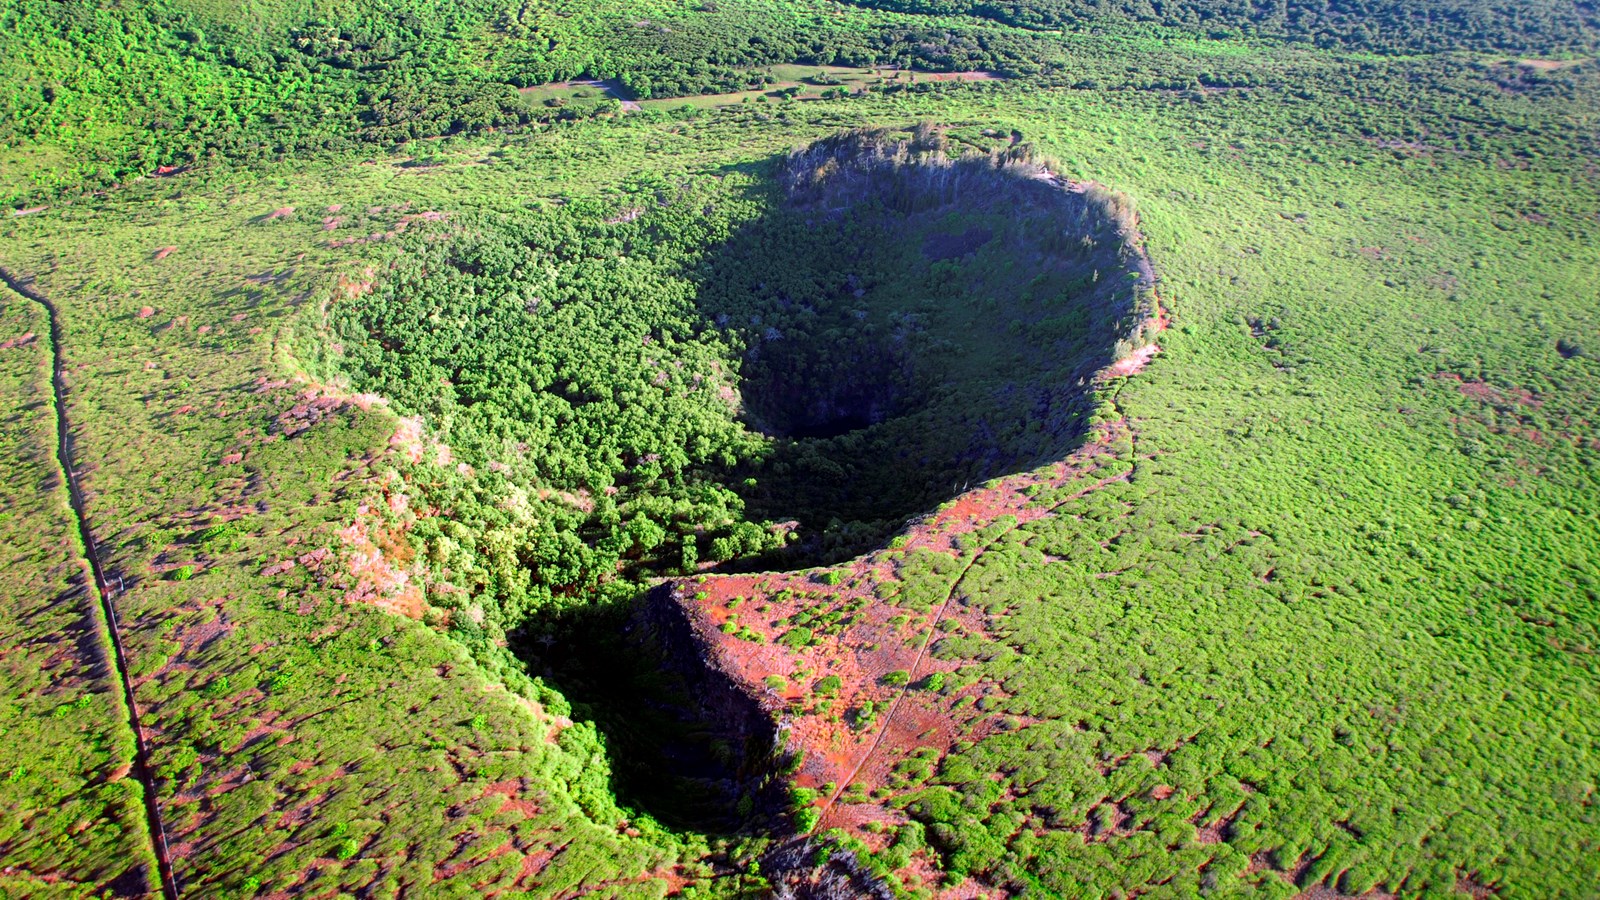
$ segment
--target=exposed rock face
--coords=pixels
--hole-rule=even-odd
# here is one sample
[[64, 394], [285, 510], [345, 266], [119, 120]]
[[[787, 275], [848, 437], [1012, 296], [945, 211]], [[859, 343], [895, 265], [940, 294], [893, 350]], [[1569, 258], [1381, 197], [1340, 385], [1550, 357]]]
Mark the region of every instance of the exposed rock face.
[[[696, 702], [689, 711], [725, 740], [730, 749], [725, 788], [751, 800], [753, 822], [784, 823], [779, 827], [767, 826], [767, 832], [776, 836], [789, 832], [786, 783], [780, 767], [787, 752], [779, 743], [783, 699], [748, 682], [727, 670], [726, 639], [704, 614], [698, 614], [691, 583], [671, 582], [652, 589], [641, 606], [637, 620], [650, 640], [659, 644], [665, 664], [685, 682]], [[797, 835], [778, 844], [761, 859], [763, 872], [772, 882], [775, 896], [792, 900], [890, 900], [894, 893], [848, 853], [824, 848], [806, 835]]]
[[667, 583], [649, 591], [635, 616], [635, 637], [658, 653], [667, 675], [680, 682], [690, 705], [676, 712], [706, 732], [719, 752], [711, 759], [702, 754], [677, 753], [670, 745], [662, 751], [677, 758], [666, 760], [666, 768], [703, 783], [707, 790], [722, 793], [728, 807], [740, 810], [745, 822], [731, 823], [736, 830], [781, 819], [785, 809], [785, 786], [779, 772], [777, 706], [746, 690], [724, 670], [712, 636], [702, 632], [713, 627], [702, 618], [687, 616], [682, 605], [686, 599], [682, 585]]
[[906, 141], [886, 131], [851, 131], [795, 150], [778, 167], [782, 198], [706, 255], [695, 302], [742, 350], [735, 383], [747, 427], [771, 439], [769, 448], [736, 466], [724, 483], [744, 500], [751, 520], [795, 521], [798, 539], [760, 562], [762, 569], [790, 569], [840, 561], [870, 550], [913, 517], [968, 486], [1062, 459], [1083, 442], [1093, 413], [1096, 374], [1149, 346], [1157, 328], [1154, 272], [1144, 254], [1131, 200], [1096, 184], [1063, 180], [1025, 145], [979, 153], [948, 152], [938, 131], [923, 128]]

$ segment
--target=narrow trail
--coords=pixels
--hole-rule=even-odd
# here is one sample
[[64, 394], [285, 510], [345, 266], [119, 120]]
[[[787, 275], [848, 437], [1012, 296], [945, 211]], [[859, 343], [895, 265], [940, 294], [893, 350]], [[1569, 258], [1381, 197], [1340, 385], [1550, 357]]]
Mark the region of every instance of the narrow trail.
[[[856, 764], [825, 803], [817, 820], [819, 830], [837, 801], [853, 782], [862, 769], [875, 755], [887, 735], [902, 701], [910, 692], [929, 649], [934, 642], [934, 636], [967, 576], [987, 551], [1023, 525], [1025, 521], [1017, 521], [979, 547], [952, 583], [946, 597], [929, 623], [927, 636], [908, 670], [909, 678], [896, 694], [873, 740]], [[1047, 515], [1074, 501], [1111, 484], [1127, 480], [1132, 474], [1131, 467], [1128, 471], [1102, 479], [1075, 492], [1048, 507], [1045, 511]]]
[[142, 785], [149, 831], [163, 895], [168, 900], [177, 900], [179, 895], [160, 812], [150, 759], [131, 682], [115, 609], [94, 538], [89, 525], [83, 497], [72, 460], [72, 440], [66, 400], [65, 366], [60, 315], [55, 305], [8, 269], [0, 266], [0, 280], [16, 294], [41, 306], [46, 312], [49, 322], [53, 401], [57, 422], [57, 461], [69, 492], [69, 500], [92, 575], [92, 584], [87, 586], [98, 600], [104, 628], [113, 652], [111, 663], [112, 673], [121, 688], [135, 742], [134, 773]]
[[[902, 702], [916, 682], [919, 670], [932, 644], [940, 622], [944, 619], [963, 582], [986, 552], [1025, 523], [1019, 520], [979, 547], [952, 583], [946, 597], [929, 624], [926, 641], [922, 645], [908, 670], [909, 678], [896, 694], [873, 740], [856, 764], [823, 805], [813, 833], [820, 831], [837, 802], [865, 766], [876, 754], [886, 737]], [[1046, 507], [1044, 515], [1048, 516], [1070, 503], [1112, 484], [1129, 480], [1137, 466], [1137, 451], [1130, 455], [1135, 462], [1125, 472], [1099, 480]], [[1123, 388], [1120, 384], [1107, 402], [1113, 409], [1120, 409], [1117, 404]], [[1129, 436], [1136, 446], [1137, 434], [1130, 426]]]

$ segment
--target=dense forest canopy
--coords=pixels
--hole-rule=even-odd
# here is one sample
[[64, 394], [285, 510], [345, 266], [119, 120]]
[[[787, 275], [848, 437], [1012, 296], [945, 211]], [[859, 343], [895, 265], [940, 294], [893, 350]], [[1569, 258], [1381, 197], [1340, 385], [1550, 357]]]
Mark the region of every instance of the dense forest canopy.
[[[925, 128], [912, 143], [876, 131], [825, 142], [776, 163], [782, 182], [729, 179], [637, 183], [613, 210], [571, 203], [534, 215], [454, 221], [411, 234], [371, 292], [332, 304], [329, 346], [305, 349], [424, 424], [476, 471], [472, 478], [444, 466], [429, 505], [454, 513], [418, 527], [437, 576], [488, 608], [491, 629], [507, 628], [555, 599], [643, 575], [758, 558], [789, 565], [868, 549], [913, 515], [969, 484], [1062, 455], [1082, 430], [1089, 410], [1083, 385], [1094, 372], [1148, 340], [1139, 330], [1150, 304], [1127, 201], [1096, 188], [1069, 191], [1021, 146], [949, 157], [937, 132]], [[484, 618], [455, 616], [456, 626], [477, 631]]]
[[1393, 53], [1478, 49], [1517, 52], [1583, 52], [1594, 48], [1600, 23], [1594, 3], [1542, 0], [1526, 3], [1493, 3], [1480, 0], [1266, 0], [1185, 0], [1178, 2], [1123, 0], [1090, 3], [1079, 0], [849, 0], [856, 5], [928, 15], [970, 15], [1027, 28], [1074, 29], [1123, 21], [1158, 24], [1216, 37], [1259, 37], [1311, 42], [1317, 45]]
[[[519, 99], [516, 89], [576, 77], [614, 78], [634, 97], [677, 97], [742, 89], [762, 82], [758, 67], [781, 63], [915, 67], [935, 71], [985, 70], [1088, 87], [1179, 87], [1271, 83], [1281, 73], [1229, 72], [1226, 58], [1181, 77], [1162, 58], [1164, 44], [1181, 36], [1240, 36], [1357, 51], [1483, 50], [1543, 55], [1590, 52], [1598, 45], [1593, 6], [1549, 0], [1504, 6], [1462, 0], [1368, 4], [1281, 3], [1265, 8], [1246, 3], [1122, 4], [933, 2], [887, 0], [844, 7], [816, 0], [769, 3], [733, 0], [689, 6], [633, 0], [621, 7], [483, 0], [457, 4], [387, 0], [377, 3], [253, 4], [245, 11], [226, 4], [169, 0], [147, 3], [5, 0], [0, 5], [0, 149], [12, 148], [11, 177], [0, 189], [20, 200], [202, 160], [240, 161], [388, 146], [423, 137], [524, 127], [554, 114]], [[1064, 44], [1040, 28], [1137, 40], [1150, 47], [1142, 65], [1093, 46]], [[67, 157], [16, 152], [42, 144], [65, 150]]]
[[646, 897], [861, 896], [1588, 898], [1600, 880], [1600, 560], [1600, 243], [1600, 79], [1594, 2], [1438, 0], [616, 0], [89, 0], [0, 0], [0, 214], [0, 681], [1, 896], [142, 896], [208, 896]]

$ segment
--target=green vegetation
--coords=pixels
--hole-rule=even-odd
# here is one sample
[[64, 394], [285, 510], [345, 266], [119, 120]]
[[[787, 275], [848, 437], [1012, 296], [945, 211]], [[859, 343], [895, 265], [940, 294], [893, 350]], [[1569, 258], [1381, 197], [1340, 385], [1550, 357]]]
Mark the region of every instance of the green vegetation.
[[[0, 219], [0, 260], [61, 306], [75, 460], [115, 598], [182, 894], [736, 896], [772, 891], [783, 836], [753, 797], [696, 797], [740, 765], [800, 832], [828, 826], [826, 804], [871, 804], [866, 826], [829, 836], [834, 855], [907, 897], [947, 884], [1040, 896], [1291, 896], [1323, 884], [1346, 895], [1582, 897], [1599, 881], [1598, 508], [1600, 85], [1591, 8], [1540, 2], [1508, 11], [1462, 0], [1319, 6], [1132, 5], [871, 3], [339, 4], [70, 4], [0, 1], [0, 194], [40, 212]], [[0, 731], [1, 893], [138, 894], [155, 880], [126, 713], [111, 678], [58, 472], [42, 311], [0, 293], [0, 373], [5, 692]], [[683, 717], [682, 685], [622, 667], [641, 585], [711, 569], [799, 567], [871, 550], [869, 560], [801, 574], [791, 600], [743, 589], [721, 638], [751, 654], [815, 654], [764, 684], [865, 743], [897, 721], [887, 696], [937, 704], [965, 729], [948, 746], [886, 741], [881, 781], [802, 786], [798, 752], [776, 764]], [[1025, 515], [993, 520], [957, 503], [950, 552], [910, 549], [892, 533], [970, 486], [1053, 463], [1103, 426], [1103, 472], [1030, 486]], [[850, 636], [869, 604], [892, 604], [881, 641], [926, 642], [932, 664], [889, 671], [871, 694], [816, 660]], [[1154, 300], [1131, 249], [1133, 204], [1169, 327], [1141, 332]], [[1161, 351], [1138, 375], [1095, 381], [1094, 371], [1154, 340]], [[1076, 194], [1041, 180], [1043, 160], [1062, 178], [1105, 185]], [[927, 79], [928, 69], [1006, 75], [972, 84]], [[615, 97], [558, 81], [615, 78]], [[1486, 51], [1572, 58], [1528, 65]], [[718, 597], [715, 577], [684, 596]]]
[[43, 308], [0, 286], [0, 409], [5, 410], [0, 445], [7, 461], [0, 511], [4, 612], [0, 625], [0, 672], [9, 699], [0, 708], [0, 805], [11, 811], [0, 830], [0, 856], [8, 861], [0, 880], [0, 895], [28, 896], [51, 890], [87, 893], [106, 885], [128, 895], [152, 889], [156, 873], [138, 780], [130, 775], [135, 755], [134, 740], [120, 691], [110, 671], [110, 652], [56, 454], [57, 436], [51, 380], [50, 328]]
[[1120, 0], [1091, 3], [1084, 0], [848, 0], [859, 6], [921, 14], [977, 16], [1027, 28], [1047, 29], [1101, 26], [1116, 21], [1161, 24], [1215, 37], [1264, 37], [1390, 52], [1477, 49], [1524, 51], [1581, 51], [1594, 49], [1596, 20], [1593, 8], [1545, 0], [1503, 8], [1474, 0], [1380, 0], [1360, 5], [1289, 0], [1277, 3], [1194, 0], [1173, 4], [1151, 4]]

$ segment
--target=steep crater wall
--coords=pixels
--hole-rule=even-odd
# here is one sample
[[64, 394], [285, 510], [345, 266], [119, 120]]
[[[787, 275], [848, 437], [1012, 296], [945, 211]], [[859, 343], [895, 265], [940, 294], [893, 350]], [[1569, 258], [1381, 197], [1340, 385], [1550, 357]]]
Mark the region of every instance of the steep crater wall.
[[749, 691], [718, 664], [706, 623], [683, 617], [678, 585], [665, 583], [643, 593], [631, 603], [577, 608], [531, 619], [513, 639], [513, 648], [528, 662], [529, 668], [570, 701], [574, 717], [593, 721], [606, 740], [618, 799], [670, 825], [710, 834], [733, 835], [785, 830], [787, 806], [775, 712], [760, 694]]
[[903, 139], [886, 132], [848, 132], [799, 150], [735, 187], [709, 177], [629, 196], [643, 206], [566, 205], [520, 216], [462, 215], [406, 241], [382, 276], [332, 302], [322, 362], [421, 421], [443, 443], [418, 448], [406, 477], [417, 498], [400, 511], [430, 582], [424, 613], [490, 655], [509, 637], [511, 649], [608, 736], [620, 791], [669, 822], [711, 831], [743, 830], [769, 805], [770, 728], [757, 691], [745, 696], [710, 659], [706, 633], [652, 591], [642, 603], [630, 599], [652, 574], [690, 574], [715, 565], [790, 569], [870, 551], [913, 518], [982, 481], [1065, 458], [1087, 433], [1096, 375], [1146, 342], [1154, 324], [1152, 280], [1127, 201], [1096, 186], [1062, 181], [1023, 147], [957, 154], [930, 128]]
[[695, 274], [700, 309], [740, 341], [739, 389], [745, 424], [772, 439], [766, 451], [743, 461], [726, 482], [745, 499], [751, 518], [799, 522], [797, 543], [747, 566], [780, 568], [840, 559], [868, 550], [910, 518], [984, 480], [1064, 457], [1086, 431], [1092, 375], [1146, 342], [1154, 282], [1127, 199], [1097, 186], [1062, 181], [1024, 147], [966, 155], [949, 152], [939, 132], [924, 128], [905, 141], [884, 132], [850, 132], [795, 151], [780, 166], [783, 202], [711, 253]]

